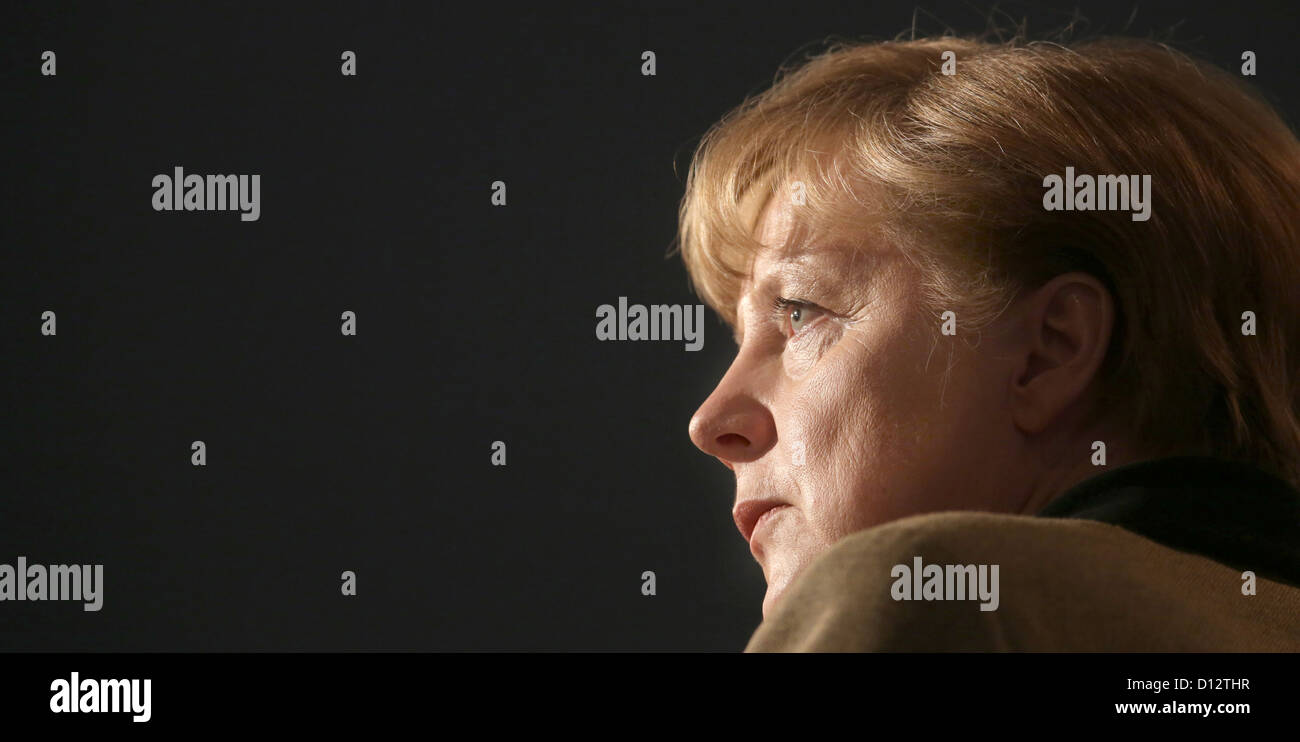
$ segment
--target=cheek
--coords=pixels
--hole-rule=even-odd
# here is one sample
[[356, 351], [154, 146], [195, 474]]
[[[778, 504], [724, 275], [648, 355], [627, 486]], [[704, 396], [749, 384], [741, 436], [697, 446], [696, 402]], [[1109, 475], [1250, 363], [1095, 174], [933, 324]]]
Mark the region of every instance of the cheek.
[[933, 438], [938, 394], [922, 375], [929, 346], [921, 346], [899, 326], [875, 326], [872, 333], [854, 328], [848, 332], [832, 351], [826, 353], [800, 384], [790, 406], [787, 429], [796, 451], [802, 442], [805, 465], [794, 469], [803, 499], [801, 508], [810, 528], [829, 544], [860, 529], [902, 516], [915, 503], [915, 471], [924, 466], [920, 443]]
[[802, 337], [790, 340], [782, 356], [782, 366], [786, 377], [795, 380], [801, 379], [818, 368], [819, 362], [846, 338], [843, 326], [829, 320], [824, 320], [821, 327], [813, 328]]
[[791, 398], [788, 430], [795, 440], [803, 443], [806, 466], [794, 469], [803, 499], [801, 508], [810, 530], [823, 542], [832, 543], [852, 532], [911, 515], [953, 509], [998, 509], [984, 490], [992, 485], [989, 468], [1002, 444], [997, 427], [998, 385], [976, 353], [954, 341], [926, 331], [925, 326], [883, 321], [851, 330], [810, 369]]

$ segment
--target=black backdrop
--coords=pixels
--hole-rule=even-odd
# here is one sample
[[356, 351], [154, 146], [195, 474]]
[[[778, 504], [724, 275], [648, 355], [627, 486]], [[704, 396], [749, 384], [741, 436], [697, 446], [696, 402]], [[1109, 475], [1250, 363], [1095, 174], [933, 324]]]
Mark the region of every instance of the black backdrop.
[[[728, 365], [735, 346], [710, 314], [701, 353], [674, 342], [597, 342], [594, 310], [602, 303], [697, 303], [672, 245], [685, 168], [698, 135], [799, 51], [830, 36], [885, 39], [905, 30], [974, 32], [1027, 17], [1031, 35], [1062, 28], [1156, 36], [1235, 71], [1243, 49], [1258, 53], [1259, 85], [1295, 124], [1300, 81], [1292, 3], [1126, 2], [1074, 6], [953, 2], [730, 5], [594, 4], [584, 9], [475, 4], [185, 4], [6, 7], [0, 19], [5, 128], [0, 278], [4, 438], [0, 464], [0, 562], [104, 563], [104, 610], [84, 613], [77, 603], [0, 603], [0, 650], [739, 650], [760, 618], [763, 578], [731, 520], [732, 475], [689, 443], [686, 422]], [[261, 219], [243, 223], [234, 212], [154, 212], [151, 179], [179, 165], [191, 173], [260, 173]], [[57, 77], [39, 74], [41, 51], [57, 52]], [[507, 442], [507, 467], [491, 466], [491, 441]], [[357, 337], [340, 335], [340, 313], [357, 312]], [[58, 336], [40, 335], [43, 311], [57, 311]], [[340, 75], [342, 51], [356, 51], [358, 76]], [[508, 206], [490, 204], [493, 180], [507, 182]], [[657, 75], [641, 76], [641, 51], [657, 53]], [[342, 571], [356, 572], [358, 595], [340, 595]], [[207, 443], [207, 466], [190, 465], [193, 440]], [[656, 571], [657, 595], [641, 595], [642, 571]]]

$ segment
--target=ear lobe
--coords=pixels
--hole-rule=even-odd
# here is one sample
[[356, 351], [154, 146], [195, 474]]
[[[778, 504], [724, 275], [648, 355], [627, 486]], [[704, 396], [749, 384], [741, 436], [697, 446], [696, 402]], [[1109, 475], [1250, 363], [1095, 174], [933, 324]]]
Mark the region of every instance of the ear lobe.
[[1021, 330], [1024, 334], [1019, 345], [1023, 355], [1020, 369], [1013, 380], [1012, 396], [1013, 418], [1017, 427], [1027, 434], [1041, 433], [1063, 418], [1084, 396], [1096, 378], [1107, 353], [1113, 329], [1114, 301], [1108, 289], [1097, 279], [1089, 274], [1076, 272], [1057, 276], [1024, 297]]

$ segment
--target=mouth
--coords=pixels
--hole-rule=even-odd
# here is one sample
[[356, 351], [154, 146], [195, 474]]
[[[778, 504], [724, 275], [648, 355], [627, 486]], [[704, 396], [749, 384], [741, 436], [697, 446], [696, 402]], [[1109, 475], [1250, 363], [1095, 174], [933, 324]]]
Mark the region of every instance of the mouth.
[[772, 499], [742, 501], [733, 508], [733, 517], [739, 531], [753, 551], [755, 546], [753, 539], [758, 527], [770, 520], [772, 514], [790, 506], [788, 502]]
[[756, 523], [751, 534], [750, 543], [751, 552], [762, 565], [763, 561], [763, 554], [762, 537], [765, 532], [765, 525], [771, 522], [777, 514], [791, 507], [790, 505], [783, 504], [768, 510], [762, 514]]

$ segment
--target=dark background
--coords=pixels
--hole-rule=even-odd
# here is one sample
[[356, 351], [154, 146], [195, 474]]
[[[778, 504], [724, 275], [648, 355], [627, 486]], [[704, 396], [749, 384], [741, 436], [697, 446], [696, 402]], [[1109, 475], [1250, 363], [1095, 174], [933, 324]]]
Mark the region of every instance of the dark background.
[[[1295, 125], [1299, 87], [1294, 3], [1129, 2], [1077, 4], [943, 2], [718, 4], [669, 8], [657, 3], [515, 10], [510, 4], [209, 4], [71, 7], [37, 2], [0, 11], [4, 144], [0, 168], [0, 327], [4, 436], [0, 465], [0, 563], [104, 563], [104, 610], [89, 614], [76, 602], [0, 602], [0, 650], [740, 650], [761, 618], [763, 576], [731, 520], [732, 474], [688, 441], [687, 421], [728, 365], [735, 346], [710, 312], [703, 352], [685, 352], [683, 342], [597, 342], [594, 309], [604, 302], [697, 304], [672, 245], [687, 164], [697, 138], [725, 112], [827, 37], [885, 40], [903, 31], [973, 33], [1027, 19], [1030, 35], [1120, 33], [1157, 38], [1236, 71], [1245, 49], [1258, 53], [1258, 85]], [[151, 179], [179, 164], [189, 173], [260, 173], [262, 218], [241, 223], [237, 212], [153, 212]], [[340, 596], [341, 571], [358, 573], [358, 596]], [[508, 207], [490, 205], [490, 182], [507, 182]], [[339, 334], [342, 311], [358, 313], [358, 337]], [[340, 75], [342, 50], [358, 53], [358, 76]], [[508, 466], [490, 465], [492, 440], [508, 443]], [[38, 74], [44, 49], [57, 52], [57, 77]], [[192, 440], [207, 442], [208, 466], [190, 465]], [[58, 336], [40, 335], [40, 314], [57, 311]], [[640, 75], [642, 50], [657, 52], [657, 77]], [[641, 595], [642, 571], [656, 571], [658, 595]]]

